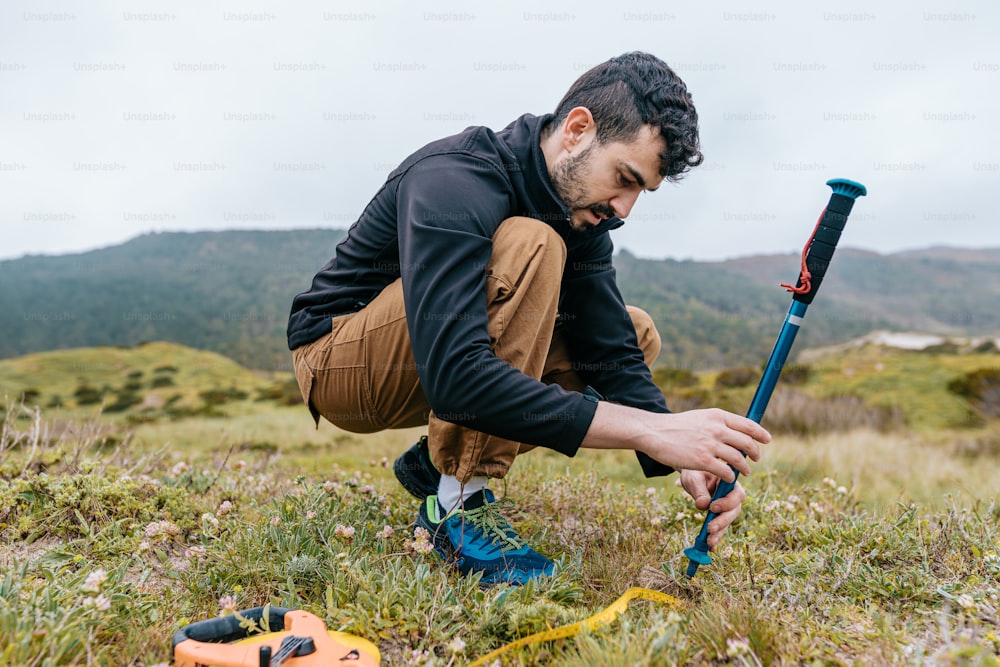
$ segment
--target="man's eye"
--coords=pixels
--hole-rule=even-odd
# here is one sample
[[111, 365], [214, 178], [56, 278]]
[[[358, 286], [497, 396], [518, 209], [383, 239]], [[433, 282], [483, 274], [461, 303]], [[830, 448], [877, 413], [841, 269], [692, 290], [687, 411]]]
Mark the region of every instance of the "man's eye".
[[622, 186], [627, 187], [634, 185], [634, 181], [632, 181], [628, 179], [624, 176], [623, 175], [619, 175], [619, 179]]

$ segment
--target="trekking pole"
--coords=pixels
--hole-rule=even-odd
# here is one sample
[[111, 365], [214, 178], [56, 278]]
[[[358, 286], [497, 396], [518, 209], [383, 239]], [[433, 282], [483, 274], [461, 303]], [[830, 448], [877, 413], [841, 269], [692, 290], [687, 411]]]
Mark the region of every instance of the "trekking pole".
[[[846, 179], [833, 179], [826, 182], [833, 193], [802, 253], [801, 271], [796, 287], [782, 283], [794, 296], [785, 319], [751, 402], [747, 417], [755, 422], [760, 423], [807, 309], [822, 282], [856, 198], [868, 194], [862, 184]], [[708, 540], [708, 525], [718, 514], [709, 511], [694, 545], [684, 550], [684, 554], [689, 560], [686, 576], [692, 579], [700, 565], [711, 565]], [[712, 498], [713, 502], [728, 495], [735, 487], [739, 474], [731, 465], [735, 477], [733, 482], [720, 481]]]

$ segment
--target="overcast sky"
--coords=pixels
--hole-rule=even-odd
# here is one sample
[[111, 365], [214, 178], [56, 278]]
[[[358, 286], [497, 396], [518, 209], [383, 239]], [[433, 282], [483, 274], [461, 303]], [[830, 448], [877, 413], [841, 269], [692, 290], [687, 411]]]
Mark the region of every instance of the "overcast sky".
[[705, 163], [680, 183], [641, 197], [626, 225], [614, 233], [615, 244], [643, 257], [710, 259], [799, 250], [828, 197], [827, 179], [842, 176], [865, 183], [870, 193], [857, 204], [842, 244], [882, 252], [930, 246], [1000, 247], [1000, 229], [993, 211], [1000, 178], [1000, 19], [997, 4], [984, 1], [812, 3], [781, 1], [546, 3], [273, 1], [269, 2], [5, 0], [0, 7], [0, 258], [81, 251], [116, 244], [153, 230], [283, 229], [350, 226], [397, 162], [425, 143], [475, 124], [500, 129], [523, 112], [549, 113], [575, 78], [592, 65], [628, 50], [647, 50], [666, 60], [686, 81], [699, 111]]

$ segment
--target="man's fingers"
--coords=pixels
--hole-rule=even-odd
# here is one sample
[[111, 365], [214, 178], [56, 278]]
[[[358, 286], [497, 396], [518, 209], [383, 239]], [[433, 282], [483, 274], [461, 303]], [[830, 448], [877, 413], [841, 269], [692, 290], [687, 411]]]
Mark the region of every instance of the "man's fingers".
[[709, 509], [716, 514], [722, 514], [740, 507], [746, 496], [745, 491], [741, 485], [737, 483], [731, 492], [725, 496], [712, 502]]
[[708, 541], [710, 548], [714, 548], [721, 540], [727, 529], [741, 513], [742, 503], [745, 498], [745, 492], [741, 486], [737, 484], [733, 491], [724, 498], [712, 502], [711, 509], [717, 515], [709, 525], [709, 532]]
[[700, 510], [706, 510], [711, 502], [711, 493], [706, 482], [706, 477], [699, 471], [684, 471], [682, 474], [682, 483], [686, 492], [695, 500], [695, 506]]
[[771, 434], [761, 426], [749, 418], [741, 417], [733, 413], [726, 413], [725, 424], [731, 428], [745, 434], [758, 442], [766, 444], [771, 441]]
[[[729, 445], [723, 444], [719, 449], [718, 456], [722, 461], [729, 464], [739, 472], [745, 475], [750, 475], [750, 468], [749, 463], [743, 455], [741, 451]], [[716, 473], [715, 474], [727, 481], [732, 481], [732, 473], [730, 470], [728, 476], [724, 476], [720, 474]]]
[[[736, 478], [733, 471], [724, 459], [716, 458], [705, 467], [705, 471], [727, 482], [733, 482]], [[741, 455], [735, 463], [741, 463], [745, 466], [746, 464]], [[740, 466], [736, 466], [738, 470]], [[726, 448], [732, 451], [731, 448]]]
[[745, 453], [752, 461], [759, 461], [761, 452], [759, 444], [750, 436], [731, 429], [724, 437], [724, 442], [732, 447]]

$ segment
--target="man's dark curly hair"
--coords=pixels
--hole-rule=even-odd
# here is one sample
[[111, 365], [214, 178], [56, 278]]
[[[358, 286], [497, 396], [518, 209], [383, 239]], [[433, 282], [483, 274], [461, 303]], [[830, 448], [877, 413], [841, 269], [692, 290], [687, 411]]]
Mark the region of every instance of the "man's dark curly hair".
[[671, 181], [677, 181], [685, 171], [702, 163], [698, 130], [698, 119], [692, 98], [682, 80], [660, 59], [648, 53], [635, 51], [613, 58], [592, 68], [577, 79], [557, 106], [553, 128], [562, 123], [574, 107], [587, 107], [595, 119], [598, 142], [604, 144], [615, 141], [632, 141], [643, 125], [658, 128], [667, 145], [661, 155], [660, 175]]

